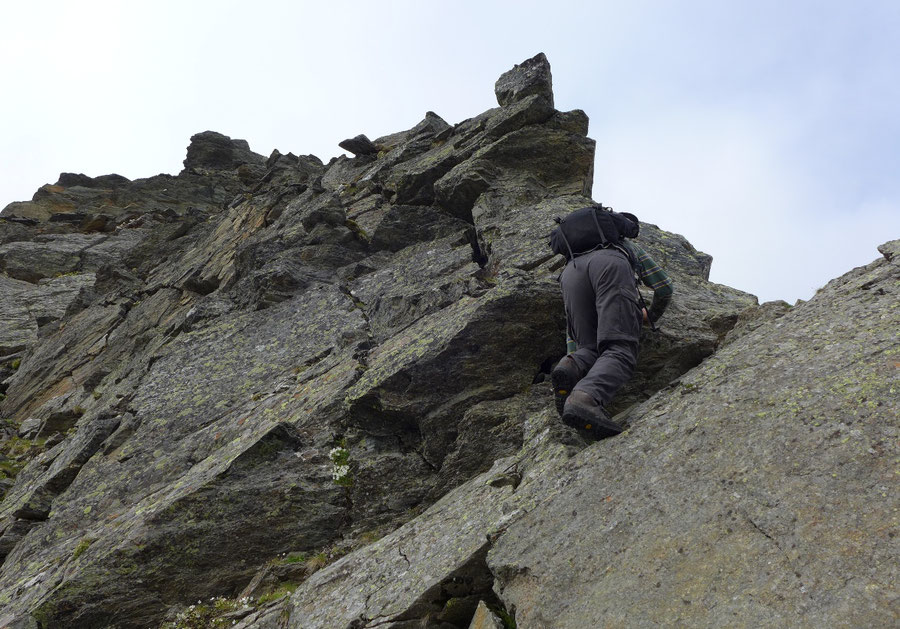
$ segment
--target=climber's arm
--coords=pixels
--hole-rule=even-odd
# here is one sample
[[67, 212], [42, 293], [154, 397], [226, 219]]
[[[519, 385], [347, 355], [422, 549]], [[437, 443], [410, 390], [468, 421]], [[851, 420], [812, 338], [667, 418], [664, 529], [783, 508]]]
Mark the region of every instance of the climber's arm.
[[640, 279], [643, 284], [653, 290], [653, 298], [650, 308], [645, 311], [645, 317], [651, 322], [655, 322], [661, 317], [671, 300], [674, 290], [674, 283], [662, 268], [639, 246], [635, 242], [630, 242], [641, 266]]

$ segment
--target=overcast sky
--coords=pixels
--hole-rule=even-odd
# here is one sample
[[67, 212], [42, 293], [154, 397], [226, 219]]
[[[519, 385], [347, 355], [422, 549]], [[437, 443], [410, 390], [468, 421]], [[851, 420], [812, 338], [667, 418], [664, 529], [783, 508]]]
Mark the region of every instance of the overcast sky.
[[594, 199], [686, 236], [698, 248], [714, 256], [711, 279], [770, 299], [807, 299], [830, 279], [878, 257], [875, 246], [900, 235], [900, 1], [678, 0], [597, 2], [459, 1], [332, 2], [271, 1], [4, 1], [0, 6], [0, 206], [26, 198], [65, 171], [97, 176], [114, 172], [132, 178], [179, 172], [190, 135], [208, 129], [247, 140], [255, 152], [313, 153], [325, 161], [342, 153], [337, 142], [360, 133], [374, 137], [409, 128], [431, 109], [453, 124], [496, 105], [492, 87], [499, 74], [542, 50], [551, 62], [557, 110], [583, 109], [591, 119], [589, 135], [597, 141]]

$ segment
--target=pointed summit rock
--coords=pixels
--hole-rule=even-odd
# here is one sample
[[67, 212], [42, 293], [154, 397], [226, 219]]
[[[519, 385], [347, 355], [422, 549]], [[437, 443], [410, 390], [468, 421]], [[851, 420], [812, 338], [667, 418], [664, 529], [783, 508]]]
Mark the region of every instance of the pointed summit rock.
[[552, 108], [553, 104], [552, 79], [550, 65], [545, 55], [541, 52], [532, 58], [516, 65], [500, 77], [495, 84], [495, 92], [498, 103], [502, 106], [508, 106], [533, 95], [539, 95], [544, 97]]
[[237, 139], [233, 140], [227, 136], [213, 131], [206, 131], [192, 136], [187, 151], [187, 155], [183, 163], [186, 170], [197, 169], [222, 170], [232, 170], [245, 164], [252, 165], [265, 166], [266, 159], [250, 150], [249, 144], [245, 140]]

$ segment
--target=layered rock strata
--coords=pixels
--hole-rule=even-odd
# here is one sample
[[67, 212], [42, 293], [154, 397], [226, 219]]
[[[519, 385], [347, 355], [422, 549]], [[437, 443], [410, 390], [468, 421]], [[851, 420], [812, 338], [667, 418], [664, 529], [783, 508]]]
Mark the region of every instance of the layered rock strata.
[[898, 292], [900, 240], [882, 246], [884, 258], [831, 282], [812, 299], [741, 337], [632, 411], [633, 426], [623, 434], [580, 450], [564, 445], [554, 413], [547, 408], [527, 414], [524, 447], [513, 456], [496, 461], [492, 469], [457, 488], [416, 519], [381, 540], [316, 573], [299, 588], [289, 603], [289, 627], [450, 627], [453, 610], [463, 605], [473, 612], [480, 599], [499, 600], [521, 627], [682, 626], [891, 626], [896, 623], [898, 502], [895, 493], [898, 423]]
[[[896, 414], [888, 395], [897, 371], [878, 367], [893, 350], [886, 331], [896, 325], [896, 261], [886, 259], [834, 284], [803, 307], [757, 309], [755, 297], [707, 281], [711, 259], [678, 236], [645, 224], [639, 241], [676, 279], [676, 296], [657, 333], [645, 332], [638, 371], [616, 403], [628, 432], [589, 448], [555, 418], [545, 374], [565, 350], [562, 306], [556, 279], [561, 263], [545, 245], [554, 217], [590, 203], [594, 150], [585, 113], [554, 110], [549, 63], [541, 54], [504, 74], [495, 87], [500, 106], [452, 126], [431, 111], [409, 130], [371, 140], [360, 134], [343, 144], [355, 155], [329, 161], [275, 151], [265, 159], [242, 142], [209, 131], [192, 137], [183, 172], [140, 180], [65, 174], [28, 202], [11, 204], [0, 216], [0, 257], [2, 406], [5, 455], [12, 462], [0, 508], [0, 627], [155, 627], [196, 600], [275, 588], [298, 587], [295, 596], [231, 618], [246, 627], [458, 626], [514, 615], [520, 626], [588, 626], [675, 621], [728, 625], [736, 614], [768, 622], [888, 619], [890, 573], [878, 535], [891, 522], [877, 515], [855, 522], [866, 543], [842, 547], [835, 539], [849, 524], [822, 526], [809, 514], [833, 504], [832, 523], [859, 511], [888, 479], [882, 466]], [[318, 572], [277, 562], [281, 555], [333, 558], [348, 555]], [[830, 548], [847, 583], [826, 578], [814, 544]], [[851, 473], [829, 479], [792, 468], [824, 470], [823, 457]], [[865, 325], [848, 322], [845, 313], [872, 308], [880, 314]], [[781, 589], [774, 593], [761, 584], [764, 564]], [[864, 613], [846, 601], [868, 595]]]

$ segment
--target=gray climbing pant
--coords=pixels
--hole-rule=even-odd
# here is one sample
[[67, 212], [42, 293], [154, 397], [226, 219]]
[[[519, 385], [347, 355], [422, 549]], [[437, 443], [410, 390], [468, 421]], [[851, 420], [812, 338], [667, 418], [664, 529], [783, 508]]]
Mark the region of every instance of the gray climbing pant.
[[632, 269], [625, 255], [614, 249], [601, 249], [578, 257], [568, 263], [561, 275], [560, 279], [570, 336], [576, 341], [577, 349], [571, 356], [584, 376], [573, 389], [587, 392], [597, 401], [605, 405], [611, 401], [615, 394], [630, 378], [636, 365], [642, 316]]

